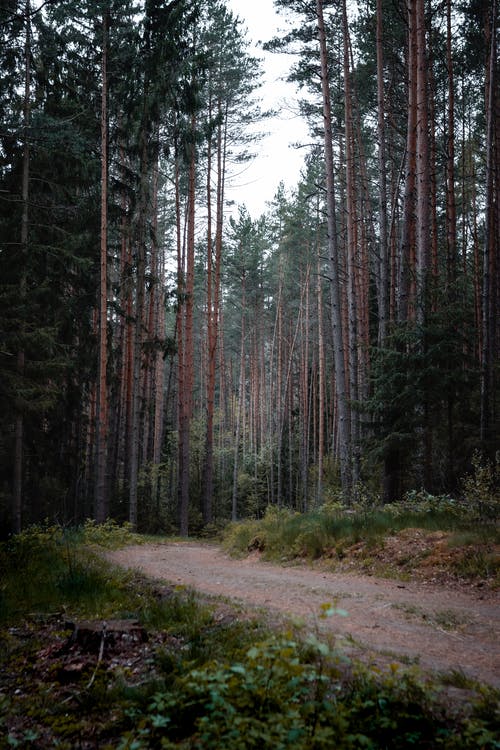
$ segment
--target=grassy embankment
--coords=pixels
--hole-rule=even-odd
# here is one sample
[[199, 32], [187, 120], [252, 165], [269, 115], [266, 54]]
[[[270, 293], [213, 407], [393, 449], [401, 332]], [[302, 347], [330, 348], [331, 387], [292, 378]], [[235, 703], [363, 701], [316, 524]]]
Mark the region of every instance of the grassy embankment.
[[334, 571], [358, 571], [380, 576], [404, 579], [417, 578], [447, 583], [454, 581], [498, 587], [500, 579], [500, 536], [498, 526], [494, 518], [481, 518], [471, 509], [456, 504], [447, 498], [435, 498], [421, 495], [416, 500], [392, 506], [345, 508], [338, 504], [325, 505], [304, 515], [284, 509], [269, 508], [264, 518], [229, 525], [224, 532], [223, 545], [234, 556], [243, 556], [257, 549], [266, 560], [292, 561], [320, 560]]

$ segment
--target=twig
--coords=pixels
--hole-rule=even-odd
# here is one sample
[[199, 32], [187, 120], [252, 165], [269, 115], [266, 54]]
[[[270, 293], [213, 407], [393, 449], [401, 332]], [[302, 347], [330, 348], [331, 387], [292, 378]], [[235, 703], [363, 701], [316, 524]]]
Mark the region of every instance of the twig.
[[103, 626], [102, 630], [101, 639], [98, 657], [97, 663], [91, 678], [85, 689], [85, 690], [89, 690], [92, 685], [94, 681], [100, 664], [103, 656], [105, 639], [107, 623], [103, 621]]

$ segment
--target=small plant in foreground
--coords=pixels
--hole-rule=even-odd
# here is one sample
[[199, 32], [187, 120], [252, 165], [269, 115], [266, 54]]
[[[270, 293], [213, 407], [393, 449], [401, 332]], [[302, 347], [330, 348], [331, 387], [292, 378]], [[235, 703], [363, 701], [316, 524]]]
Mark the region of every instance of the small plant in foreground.
[[447, 750], [480, 748], [492, 750], [498, 746], [495, 740], [495, 713], [488, 715], [484, 704], [492, 705], [492, 697], [486, 696], [470, 716], [453, 725], [429, 684], [421, 682], [412, 671], [404, 671], [394, 663], [385, 675], [377, 670], [360, 669], [350, 680], [343, 680], [329, 646], [313, 637], [303, 647], [292, 638], [275, 637], [252, 646], [232, 663], [212, 663], [179, 676], [170, 689], [156, 693], [144, 713], [133, 717], [134, 726], [123, 735], [119, 750], [146, 750], [200, 747], [206, 750], [255, 750], [280, 748], [294, 750], [349, 750], [417, 747], [422, 749], [441, 748]]

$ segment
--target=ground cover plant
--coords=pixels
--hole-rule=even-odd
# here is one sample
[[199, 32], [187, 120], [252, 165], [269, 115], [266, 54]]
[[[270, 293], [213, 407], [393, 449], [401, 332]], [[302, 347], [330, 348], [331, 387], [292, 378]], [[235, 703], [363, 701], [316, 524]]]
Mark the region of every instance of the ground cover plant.
[[[318, 748], [499, 748], [498, 692], [472, 683], [463, 686], [466, 702], [451, 703], [447, 691], [413, 671], [394, 664], [382, 671], [349, 662], [336, 644], [311, 631], [272, 631], [262, 619], [250, 618], [225, 602], [202, 600], [186, 589], [160, 585], [107, 565], [98, 550], [137, 540], [128, 530], [109, 524], [103, 530], [91, 525], [81, 529], [32, 528], [1, 546], [0, 672], [0, 748], [115, 748], [135, 750], [150, 748]], [[75, 640], [70, 623], [108, 623], [108, 635], [93, 643]], [[333, 605], [324, 604], [320, 617], [340, 616]], [[137, 623], [141, 637], [123, 623]], [[112, 623], [122, 628], [120, 635], [112, 637]]]

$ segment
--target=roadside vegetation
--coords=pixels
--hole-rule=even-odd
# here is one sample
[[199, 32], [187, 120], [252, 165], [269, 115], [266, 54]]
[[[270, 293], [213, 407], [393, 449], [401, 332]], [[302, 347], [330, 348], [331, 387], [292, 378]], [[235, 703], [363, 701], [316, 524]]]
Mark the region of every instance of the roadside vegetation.
[[345, 571], [352, 570], [383, 576], [399, 578], [424, 578], [445, 582], [473, 583], [497, 587], [500, 582], [500, 537], [498, 525], [500, 498], [492, 483], [477, 471], [475, 477], [468, 477], [465, 496], [459, 501], [446, 495], [434, 496], [422, 491], [408, 493], [402, 502], [383, 505], [369, 495], [363, 487], [359, 488], [357, 502], [347, 506], [339, 501], [327, 503], [307, 513], [298, 513], [285, 508], [269, 507], [262, 519], [249, 519], [228, 525], [223, 534], [223, 546], [231, 555], [242, 556], [257, 551], [266, 559], [284, 561], [319, 560], [332, 569]]
[[[104, 549], [142, 541], [127, 528], [110, 523], [100, 527], [91, 522], [80, 528], [34, 527], [2, 544], [0, 551], [0, 748], [118, 748], [122, 750], [157, 748], [204, 748], [209, 749], [286, 748], [320, 750], [330, 748], [500, 748], [499, 693], [455, 673], [432, 682], [411, 668], [392, 663], [385, 669], [363, 666], [348, 660], [334, 640], [303, 630], [277, 631], [260, 618], [252, 618], [222, 600], [198, 598], [189, 590], [153, 583], [105, 563], [102, 556]], [[271, 545], [272, 530], [280, 527], [289, 536], [297, 518], [277, 510], [252, 529], [266, 530], [266, 544]], [[74, 634], [90, 623], [96, 625], [97, 640], [78, 640]], [[345, 537], [348, 522], [362, 534], [361, 515], [355, 513], [340, 523]], [[325, 603], [318, 617], [340, 616], [334, 605]], [[228, 538], [242, 537], [245, 524], [228, 531]], [[310, 526], [319, 514], [302, 519]], [[402, 523], [402, 515], [394, 514], [395, 522]], [[268, 549], [280, 547], [276, 539]]]

